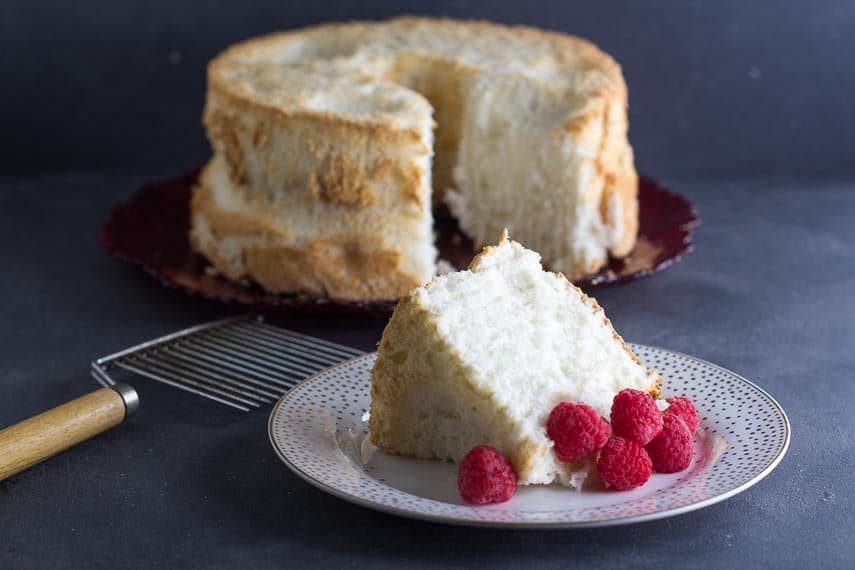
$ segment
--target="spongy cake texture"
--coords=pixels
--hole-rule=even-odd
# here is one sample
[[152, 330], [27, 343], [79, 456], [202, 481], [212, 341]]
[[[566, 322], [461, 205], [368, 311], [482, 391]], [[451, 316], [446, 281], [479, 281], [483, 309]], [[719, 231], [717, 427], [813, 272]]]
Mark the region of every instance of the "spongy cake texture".
[[499, 245], [485, 248], [473, 261], [468, 270], [436, 277], [428, 284], [413, 291], [400, 302], [384, 332], [373, 371], [370, 428], [372, 442], [385, 451], [410, 456], [458, 461], [476, 444], [494, 445], [509, 456], [521, 484], [570, 482], [571, 468], [557, 460], [544, 426], [551, 409], [561, 401], [585, 401], [607, 419], [613, 396], [623, 388], [641, 389], [658, 397], [661, 376], [643, 365], [614, 330], [600, 306], [561, 275], [542, 270], [539, 255], [502, 236]]
[[201, 178], [193, 204], [192, 241], [223, 275], [235, 279], [250, 277], [272, 292], [298, 292], [349, 299], [396, 299], [433, 276], [436, 258], [432, 233], [432, 205], [443, 199], [476, 245], [486, 243], [504, 227], [542, 253], [550, 266], [574, 279], [598, 270], [611, 255], [625, 256], [634, 245], [637, 229], [637, 178], [627, 137], [626, 88], [619, 66], [607, 55], [583, 39], [527, 28], [424, 18], [399, 18], [388, 21], [330, 24], [255, 39], [233, 46], [210, 63], [204, 122], [214, 155]]

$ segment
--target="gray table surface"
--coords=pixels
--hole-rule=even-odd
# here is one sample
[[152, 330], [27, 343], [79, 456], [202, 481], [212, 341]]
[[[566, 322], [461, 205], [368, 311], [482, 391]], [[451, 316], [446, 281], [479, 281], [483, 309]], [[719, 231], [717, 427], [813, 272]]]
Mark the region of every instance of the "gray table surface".
[[[678, 265], [653, 278], [600, 292], [597, 297], [626, 339], [691, 353], [743, 374], [771, 392], [788, 412], [794, 432], [789, 455], [765, 481], [722, 504], [671, 519], [625, 527], [582, 531], [521, 531], [457, 528], [403, 519], [357, 507], [322, 493], [291, 474], [275, 457], [266, 437], [266, 412], [234, 417], [199, 399], [190, 399], [140, 381], [143, 406], [135, 420], [0, 484], [0, 568], [109, 566], [136, 567], [402, 566], [592, 567], [852, 567], [855, 557], [853, 369], [855, 362], [855, 183], [759, 180], [668, 180], [669, 185], [697, 201], [704, 223], [696, 233], [697, 251]], [[96, 388], [86, 369], [92, 358], [181, 327], [235, 313], [232, 309], [167, 290], [136, 270], [113, 261], [100, 251], [95, 234], [109, 207], [152, 176], [79, 174], [0, 179], [0, 427]], [[360, 317], [269, 315], [278, 324], [369, 350], [375, 345], [385, 321]]]

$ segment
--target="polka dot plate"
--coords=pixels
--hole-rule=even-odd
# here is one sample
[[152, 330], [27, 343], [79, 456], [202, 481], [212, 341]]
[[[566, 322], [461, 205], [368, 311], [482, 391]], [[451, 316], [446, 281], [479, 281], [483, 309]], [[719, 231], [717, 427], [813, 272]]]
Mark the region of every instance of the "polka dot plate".
[[476, 526], [541, 528], [606, 526], [660, 519], [706, 507], [746, 490], [769, 474], [783, 458], [790, 440], [790, 424], [781, 406], [766, 392], [741, 376], [715, 365], [684, 354], [642, 345], [631, 345], [635, 352], [648, 366], [658, 369], [664, 376], [663, 396], [686, 395], [696, 403], [701, 419], [691, 466], [677, 474], [656, 474], [641, 488], [623, 493], [607, 489], [597, 482], [585, 485], [581, 491], [559, 486], [521, 486], [509, 502], [492, 505], [468, 505], [460, 499], [456, 486], [456, 466], [452, 463], [393, 456], [377, 450], [368, 440], [367, 421], [370, 398], [370, 373], [376, 354], [367, 354], [344, 362], [311, 376], [284, 395], [273, 409], [269, 423], [269, 435], [275, 451], [292, 471], [319, 489], [359, 505], [402, 516], [445, 523]]

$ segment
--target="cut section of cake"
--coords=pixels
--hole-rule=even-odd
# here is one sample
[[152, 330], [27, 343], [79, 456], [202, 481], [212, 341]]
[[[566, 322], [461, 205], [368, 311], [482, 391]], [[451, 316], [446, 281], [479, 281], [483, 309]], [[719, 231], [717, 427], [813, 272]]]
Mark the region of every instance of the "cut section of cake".
[[370, 426], [371, 441], [384, 451], [407, 456], [458, 461], [475, 445], [490, 445], [504, 452], [511, 460], [520, 484], [572, 484], [572, 467], [557, 458], [545, 431], [550, 411], [561, 401], [583, 401], [607, 419], [614, 396], [624, 388], [640, 389], [658, 398], [661, 375], [643, 365], [613, 328], [601, 307], [561, 275], [543, 270], [538, 254], [509, 239], [505, 230], [496, 246], [485, 247], [466, 270], [437, 277], [401, 300], [383, 334], [372, 375]]

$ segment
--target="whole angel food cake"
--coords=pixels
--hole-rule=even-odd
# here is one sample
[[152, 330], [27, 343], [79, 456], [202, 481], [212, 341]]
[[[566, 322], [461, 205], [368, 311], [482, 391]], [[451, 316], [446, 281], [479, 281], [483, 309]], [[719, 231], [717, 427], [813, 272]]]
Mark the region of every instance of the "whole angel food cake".
[[573, 465], [557, 457], [553, 441], [546, 432], [549, 414], [560, 402], [584, 402], [602, 417], [608, 417], [616, 394], [627, 388], [658, 398], [661, 375], [645, 367], [615, 331], [599, 305], [560, 274], [543, 271], [539, 255], [508, 239], [506, 231], [497, 245], [485, 248], [472, 262], [468, 270], [442, 275], [409, 293], [399, 303], [382, 336], [372, 374], [370, 428], [371, 442], [386, 452], [422, 458], [435, 458], [459, 462], [474, 446], [490, 446], [506, 454], [520, 484], [573, 484]]
[[637, 178], [627, 137], [627, 89], [618, 63], [591, 43], [564, 34], [478, 22], [407, 17], [387, 21], [329, 24], [250, 40], [229, 48], [210, 63], [204, 123], [214, 154], [200, 177], [192, 204], [192, 243], [224, 277], [254, 280], [269, 291], [351, 299], [396, 299], [429, 280], [437, 270], [431, 208], [440, 201], [446, 203], [463, 231], [480, 247], [507, 226], [521, 240], [541, 252], [550, 267], [574, 279], [597, 271], [611, 256], [625, 256], [634, 246], [637, 230]]

